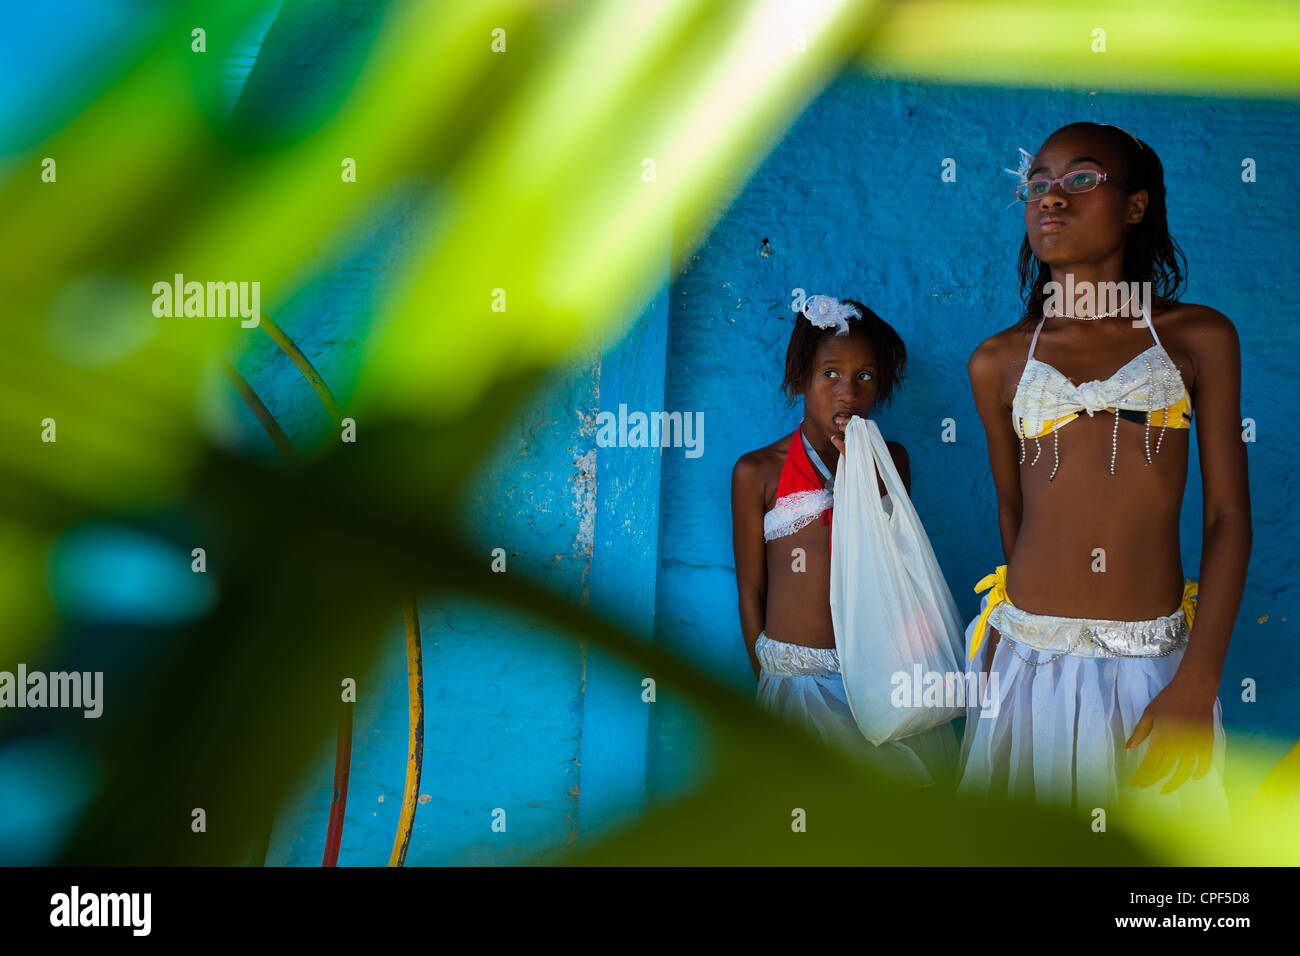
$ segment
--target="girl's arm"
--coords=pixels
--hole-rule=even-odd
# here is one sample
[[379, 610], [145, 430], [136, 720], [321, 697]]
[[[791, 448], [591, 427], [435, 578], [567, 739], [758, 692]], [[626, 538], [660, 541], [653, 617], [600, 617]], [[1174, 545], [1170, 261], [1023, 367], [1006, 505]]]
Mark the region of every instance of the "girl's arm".
[[1231, 321], [1213, 311], [1197, 344], [1194, 408], [1198, 419], [1197, 434], [1203, 491], [1203, 544], [1194, 629], [1177, 675], [1197, 684], [1212, 698], [1217, 695], [1228, 644], [1241, 602], [1252, 542], [1247, 455], [1241, 432], [1239, 339]]
[[1184, 656], [1173, 679], [1150, 704], [1136, 728], [1128, 746], [1135, 746], [1151, 735], [1147, 753], [1132, 782], [1146, 787], [1175, 771], [1162, 793], [1178, 788], [1194, 771], [1197, 780], [1209, 772], [1213, 741], [1213, 710], [1231, 633], [1239, 609], [1252, 542], [1246, 448], [1241, 436], [1239, 339], [1230, 320], [1208, 308], [1197, 319], [1190, 341], [1195, 376], [1193, 397], [1203, 489], [1203, 544], [1195, 619]]
[[999, 527], [1004, 554], [1004, 563], [1008, 563], [1017, 539], [1022, 517], [1022, 496], [1019, 465], [1020, 447], [1015, 433], [1010, 425], [1011, 408], [1002, 397], [1003, 359], [989, 339], [975, 350], [967, 364], [974, 401], [985, 431], [990, 465], [997, 495]]
[[[1017, 437], [1009, 424], [1010, 407], [1002, 397], [1003, 358], [991, 339], [981, 344], [973, 353], [968, 363], [968, 372], [975, 405], [985, 430], [990, 466], [994, 480], [998, 504], [998, 517], [1005, 564], [1014, 549], [1022, 519], [1022, 496], [1019, 466], [1020, 451]], [[999, 638], [996, 629], [989, 627], [986, 636], [986, 674], [990, 668]]]
[[733, 468], [732, 481], [732, 504], [733, 546], [741, 627], [751, 665], [757, 678], [760, 673], [760, 666], [754, 649], [757, 637], [764, 630], [767, 586], [765, 545], [763, 533], [764, 488], [754, 460], [747, 455], [741, 457]]

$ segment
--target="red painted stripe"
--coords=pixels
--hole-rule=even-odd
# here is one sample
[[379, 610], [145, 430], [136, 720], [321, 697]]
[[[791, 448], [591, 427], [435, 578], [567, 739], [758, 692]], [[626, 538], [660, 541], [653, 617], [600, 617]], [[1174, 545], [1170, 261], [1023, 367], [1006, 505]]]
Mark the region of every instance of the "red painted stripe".
[[352, 704], [344, 703], [340, 708], [334, 779], [322, 867], [336, 867], [340, 850], [349, 780], [352, 739]]

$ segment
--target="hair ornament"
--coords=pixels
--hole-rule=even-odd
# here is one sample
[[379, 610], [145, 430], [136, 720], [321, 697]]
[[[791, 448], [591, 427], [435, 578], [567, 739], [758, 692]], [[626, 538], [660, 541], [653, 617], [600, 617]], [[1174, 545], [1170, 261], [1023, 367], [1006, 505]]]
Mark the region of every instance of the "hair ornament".
[[[1021, 183], [1027, 182], [1029, 172], [1032, 167], [1033, 154], [1019, 147], [1020, 161], [1017, 169], [1004, 168], [1004, 171], [1017, 177]], [[1003, 210], [1008, 209], [1019, 204], [1020, 199], [1012, 199]]]
[[1022, 182], [1027, 181], [1029, 172], [1032, 167], [1033, 155], [1022, 148], [1019, 148], [1020, 159], [1019, 164], [1017, 169], [1004, 168], [1004, 171], [1019, 178]]
[[807, 299], [802, 315], [813, 325], [820, 328], [837, 328], [836, 335], [846, 335], [849, 331], [848, 318], [862, 318], [862, 312], [858, 307], [830, 296], [814, 295]]

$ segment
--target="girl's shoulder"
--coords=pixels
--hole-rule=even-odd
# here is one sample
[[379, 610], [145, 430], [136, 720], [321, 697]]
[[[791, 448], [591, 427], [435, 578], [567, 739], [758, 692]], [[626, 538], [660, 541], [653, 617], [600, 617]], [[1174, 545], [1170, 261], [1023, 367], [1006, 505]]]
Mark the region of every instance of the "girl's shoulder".
[[885, 443], [896, 463], [901, 460], [905, 462], [908, 458], [908, 454], [904, 445], [900, 442], [896, 440], [886, 440]]
[[792, 435], [786, 435], [770, 444], [741, 455], [733, 468], [733, 484], [748, 484], [762, 491], [765, 503], [773, 496], [778, 483]]
[[1191, 372], [1188, 388], [1194, 393], [1202, 371], [1208, 367], [1224, 367], [1224, 363], [1240, 363], [1240, 342], [1236, 327], [1229, 318], [1211, 307], [1193, 303], [1173, 302], [1153, 309], [1151, 319], [1163, 346], [1177, 364], [1189, 367]]
[[1151, 320], [1162, 338], [1168, 335], [1192, 347], [1199, 343], [1219, 346], [1237, 338], [1236, 327], [1228, 317], [1212, 307], [1193, 303], [1171, 302], [1152, 310]]
[[982, 364], [993, 363], [1001, 364], [1010, 359], [1017, 357], [1023, 358], [1027, 355], [1030, 341], [1034, 330], [1021, 323], [1016, 323], [993, 334], [982, 341], [971, 354], [969, 362], [972, 367]]
[[[910, 492], [911, 479], [909, 455], [905, 447], [901, 442], [894, 440], [886, 440], [885, 444], [891, 456], [896, 470], [906, 489]], [[886, 491], [883, 481], [879, 481], [882, 496]]]
[[736, 463], [736, 468], [759, 469], [770, 468], [774, 463], [778, 469], [782, 466], [791, 440], [792, 435], [786, 435], [773, 442], [760, 448], [742, 454]]
[[1018, 376], [1026, 365], [1033, 332], [1020, 322], [987, 337], [973, 351], [968, 361], [968, 375], [972, 385], [977, 391], [982, 388], [1004, 395], [1010, 386], [1013, 378]]

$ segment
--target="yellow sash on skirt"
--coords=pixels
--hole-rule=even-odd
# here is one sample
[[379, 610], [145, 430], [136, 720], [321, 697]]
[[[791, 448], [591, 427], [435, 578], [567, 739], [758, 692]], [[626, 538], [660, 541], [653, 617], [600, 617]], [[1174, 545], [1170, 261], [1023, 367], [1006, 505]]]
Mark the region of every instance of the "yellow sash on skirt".
[[[969, 659], [973, 660], [982, 643], [987, 626], [988, 618], [994, 607], [1003, 602], [1011, 604], [1006, 587], [1007, 565], [1000, 565], [994, 572], [987, 575], [978, 582], [974, 589], [977, 594], [991, 588], [986, 605], [977, 620], [972, 638]], [[1193, 626], [1198, 595], [1198, 582], [1185, 578], [1185, 585], [1179, 609], [1185, 614], [1189, 630]]]

